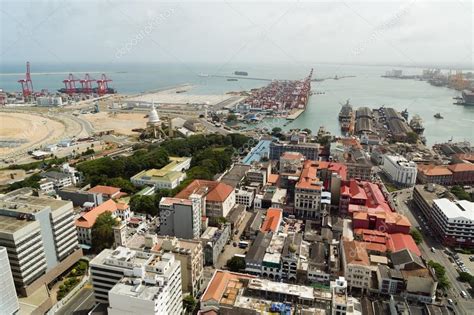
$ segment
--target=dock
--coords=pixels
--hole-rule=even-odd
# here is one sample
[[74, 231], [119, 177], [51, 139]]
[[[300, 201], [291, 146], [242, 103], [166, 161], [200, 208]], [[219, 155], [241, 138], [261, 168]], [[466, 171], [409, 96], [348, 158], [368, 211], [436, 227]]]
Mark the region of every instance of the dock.
[[289, 120], [294, 120], [298, 118], [304, 111], [306, 109], [298, 109], [298, 110], [289, 115], [288, 115], [286, 119]]

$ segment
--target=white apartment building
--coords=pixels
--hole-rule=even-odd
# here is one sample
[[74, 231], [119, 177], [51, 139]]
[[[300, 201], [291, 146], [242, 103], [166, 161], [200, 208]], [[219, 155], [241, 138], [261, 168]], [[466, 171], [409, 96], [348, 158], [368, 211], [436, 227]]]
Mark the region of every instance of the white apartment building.
[[72, 202], [40, 197], [31, 196], [31, 189], [24, 188], [9, 193], [0, 198], [0, 246], [4, 246], [8, 253], [10, 265], [15, 285], [19, 294], [28, 295], [46, 283], [50, 282], [72, 265], [82, 256], [82, 251], [79, 247], [77, 235], [74, 225], [74, 218]]
[[238, 204], [246, 206], [247, 208], [251, 208], [252, 206], [255, 195], [254, 191], [250, 191], [241, 189], [237, 189], [235, 192], [236, 205], [237, 204]]
[[442, 239], [444, 244], [450, 246], [471, 247], [474, 243], [474, 203], [465, 200], [453, 201], [445, 198], [433, 200], [431, 215], [430, 219], [434, 223], [433, 226]]
[[384, 172], [389, 178], [393, 182], [398, 185], [408, 187], [416, 185], [417, 171], [417, 166], [415, 162], [406, 160], [403, 156], [385, 155], [383, 157], [383, 163], [381, 167]]
[[165, 197], [161, 199], [159, 207], [159, 215], [160, 219], [159, 234], [165, 236], [173, 236], [186, 239], [196, 239], [200, 237], [201, 232], [202, 202], [202, 198], [193, 194], [188, 199], [184, 199], [168, 197]]
[[170, 252], [162, 255], [133, 250], [125, 247], [118, 247], [114, 250], [105, 249], [90, 262], [91, 277], [94, 291], [94, 296], [97, 302], [108, 304], [108, 314], [142, 314], [177, 315], [182, 313], [181, 263]]
[[0, 247], [0, 305], [0, 314], [14, 314], [18, 311], [19, 307], [18, 300], [16, 292], [11, 269], [8, 257], [7, 249], [4, 247]]

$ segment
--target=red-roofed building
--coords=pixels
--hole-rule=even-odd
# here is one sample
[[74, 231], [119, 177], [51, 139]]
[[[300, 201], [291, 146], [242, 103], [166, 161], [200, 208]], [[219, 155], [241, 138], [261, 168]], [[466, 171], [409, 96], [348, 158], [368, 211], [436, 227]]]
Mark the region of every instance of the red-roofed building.
[[397, 233], [393, 233], [395, 234], [389, 234], [388, 237], [387, 248], [392, 252], [396, 252], [404, 249], [408, 249], [412, 252], [418, 256], [421, 256], [421, 253], [418, 247], [413, 239], [411, 235], [407, 234]]
[[106, 212], [111, 212], [115, 217], [117, 210], [117, 205], [115, 201], [111, 200], [107, 200], [107, 201], [89, 211], [82, 213], [80, 217], [75, 221], [75, 225], [77, 230], [79, 243], [81, 244], [92, 245], [92, 228], [95, 223], [98, 216]]
[[351, 215], [353, 220], [352, 224], [354, 229], [365, 229], [376, 230], [389, 233], [402, 233], [409, 234], [411, 226], [409, 220], [404, 216], [392, 211], [381, 190], [378, 185], [366, 181], [359, 182], [352, 180], [348, 182], [345, 182], [341, 189], [340, 205], [339, 208], [341, 213]]
[[453, 173], [452, 178], [452, 184], [459, 185], [470, 185], [474, 183], [474, 164], [468, 163], [458, 163], [456, 164], [448, 165], [448, 169]]
[[320, 214], [321, 206], [321, 193], [323, 189], [322, 183], [317, 176], [318, 167], [318, 163], [314, 161], [308, 160], [304, 162], [302, 171], [299, 179], [295, 186], [295, 212], [299, 217], [318, 220], [321, 216]]
[[175, 196], [175, 198], [188, 199], [194, 194], [201, 196], [203, 196], [205, 207], [201, 212], [214, 220], [220, 217], [226, 217], [235, 204], [235, 192], [232, 186], [226, 184], [221, 182], [205, 180], [195, 180]]
[[266, 216], [262, 225], [260, 229], [260, 231], [265, 232], [277, 232], [281, 224], [283, 216], [283, 210], [279, 208], [269, 208], [267, 211]]
[[125, 193], [121, 193], [121, 189], [116, 187], [100, 185], [98, 185], [88, 190], [88, 192], [97, 193], [101, 193], [104, 201], [111, 199], [117, 199], [127, 194]]

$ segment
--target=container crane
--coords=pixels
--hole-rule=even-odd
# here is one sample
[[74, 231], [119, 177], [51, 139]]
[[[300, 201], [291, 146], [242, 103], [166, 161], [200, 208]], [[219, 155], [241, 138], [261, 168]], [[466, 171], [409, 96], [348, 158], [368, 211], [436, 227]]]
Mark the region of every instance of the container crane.
[[22, 87], [22, 90], [23, 96], [25, 99], [30, 97], [33, 93], [33, 86], [31, 78], [30, 69], [30, 64], [28, 61], [26, 64], [26, 77], [27, 78], [18, 80]]
[[92, 82], [96, 81], [94, 78], [90, 77], [91, 76], [87, 73], [86, 72], [84, 79], [80, 80], [80, 81], [82, 88], [82, 93], [89, 94], [93, 93]]
[[98, 93], [99, 95], [103, 95], [107, 93], [109, 89], [108, 85], [108, 81], [109, 82], [113, 81], [107, 77], [105, 74], [102, 74], [100, 79], [96, 81], [98, 85]]
[[71, 72], [68, 76], [63, 82], [65, 85], [66, 93], [70, 95], [76, 93], [76, 87], [75, 82], [81, 81], [78, 78], [74, 77], [72, 73]]

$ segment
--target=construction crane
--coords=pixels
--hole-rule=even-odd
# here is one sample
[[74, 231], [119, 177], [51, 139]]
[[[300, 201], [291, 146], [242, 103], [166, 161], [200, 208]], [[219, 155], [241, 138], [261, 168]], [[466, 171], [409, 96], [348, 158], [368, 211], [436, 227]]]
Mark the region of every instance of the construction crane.
[[22, 88], [23, 97], [26, 99], [30, 97], [33, 93], [33, 86], [30, 73], [30, 64], [28, 61], [26, 64], [26, 77], [27, 78], [18, 80], [19, 83], [21, 84]]
[[69, 73], [68, 77], [64, 80], [63, 81], [64, 85], [65, 84], [66, 93], [70, 95], [76, 93], [76, 87], [75, 82], [79, 82], [80, 81], [78, 78], [74, 77], [72, 73]]
[[96, 81], [98, 85], [98, 93], [99, 95], [103, 95], [107, 93], [109, 89], [108, 85], [108, 81], [109, 82], [113, 81], [107, 77], [105, 74], [102, 74], [100, 79]]
[[96, 81], [94, 78], [90, 77], [91, 76], [87, 73], [86, 72], [84, 79], [80, 80], [80, 81], [82, 88], [82, 93], [89, 94], [93, 93], [92, 82]]

